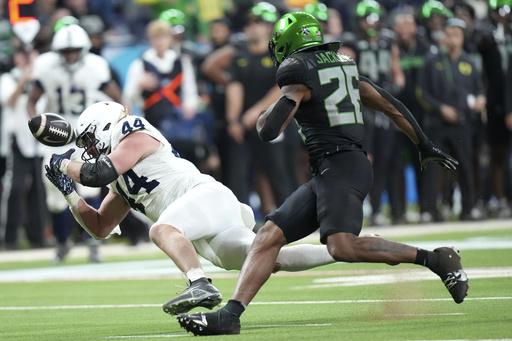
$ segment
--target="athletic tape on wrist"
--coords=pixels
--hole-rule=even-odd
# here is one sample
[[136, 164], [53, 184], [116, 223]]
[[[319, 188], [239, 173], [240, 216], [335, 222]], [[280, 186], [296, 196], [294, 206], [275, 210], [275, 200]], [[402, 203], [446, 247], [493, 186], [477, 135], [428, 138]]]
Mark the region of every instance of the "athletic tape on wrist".
[[60, 165], [59, 170], [62, 173], [68, 175], [67, 170], [68, 172], [69, 163], [70, 165], [71, 160], [67, 159], [63, 159]]

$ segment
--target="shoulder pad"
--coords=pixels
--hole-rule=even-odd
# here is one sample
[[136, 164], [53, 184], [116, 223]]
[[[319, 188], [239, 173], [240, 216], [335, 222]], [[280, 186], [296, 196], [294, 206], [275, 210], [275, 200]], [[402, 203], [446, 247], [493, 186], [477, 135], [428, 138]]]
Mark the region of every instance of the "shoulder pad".
[[298, 55], [299, 56], [291, 56], [285, 59], [278, 68], [276, 76], [277, 84], [281, 87], [292, 84], [303, 84], [309, 87], [309, 82], [307, 78], [307, 60]]
[[111, 146], [117, 146], [122, 139], [133, 132], [144, 130], [146, 129], [145, 122], [140, 116], [130, 115], [120, 121], [116, 125], [113, 129], [111, 139]]

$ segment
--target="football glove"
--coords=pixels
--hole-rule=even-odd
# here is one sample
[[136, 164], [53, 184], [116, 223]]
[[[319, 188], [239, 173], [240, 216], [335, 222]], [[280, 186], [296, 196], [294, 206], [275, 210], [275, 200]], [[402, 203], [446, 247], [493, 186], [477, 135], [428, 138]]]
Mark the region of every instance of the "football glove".
[[65, 174], [59, 172], [54, 170], [54, 169], [47, 165], [45, 165], [46, 174], [45, 174], [52, 184], [58, 188], [64, 195], [69, 195], [75, 190], [73, 180]]
[[55, 173], [62, 173], [61, 166], [64, 160], [68, 160], [69, 161], [65, 163], [69, 163], [71, 156], [75, 151], [75, 149], [71, 148], [66, 152], [62, 154], [52, 154], [50, 161], [50, 168], [54, 170]]
[[451, 156], [445, 153], [438, 148], [430, 141], [428, 143], [418, 146], [421, 168], [422, 172], [426, 169], [429, 162], [433, 162], [437, 163], [443, 167], [447, 169], [455, 170], [459, 162]]

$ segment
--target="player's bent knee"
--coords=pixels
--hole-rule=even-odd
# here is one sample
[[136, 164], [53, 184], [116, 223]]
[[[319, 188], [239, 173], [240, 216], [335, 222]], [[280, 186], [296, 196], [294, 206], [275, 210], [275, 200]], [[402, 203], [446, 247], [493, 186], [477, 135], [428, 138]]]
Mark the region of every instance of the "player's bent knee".
[[258, 232], [253, 243], [253, 249], [257, 248], [259, 249], [280, 248], [287, 243], [286, 239], [282, 230], [272, 221], [268, 220], [262, 228]]
[[172, 226], [167, 224], [155, 223], [150, 228], [149, 232], [149, 236], [152, 241], [156, 243], [157, 242], [165, 235], [167, 236], [171, 233], [181, 233], [181, 232]]
[[337, 234], [330, 235], [327, 239], [327, 248], [329, 253], [336, 261], [345, 262], [355, 262], [359, 261], [357, 255], [356, 245], [356, 241], [358, 237], [350, 233], [335, 233]]

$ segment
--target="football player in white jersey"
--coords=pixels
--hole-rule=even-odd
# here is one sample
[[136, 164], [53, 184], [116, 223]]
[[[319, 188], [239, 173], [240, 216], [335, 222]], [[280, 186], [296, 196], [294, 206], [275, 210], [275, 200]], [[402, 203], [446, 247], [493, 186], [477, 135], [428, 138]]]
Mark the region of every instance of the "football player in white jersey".
[[[52, 40], [52, 50], [42, 54], [35, 59], [32, 74], [34, 84], [30, 90], [27, 106], [28, 113], [32, 117], [37, 113], [36, 106], [39, 100], [44, 98], [46, 102], [45, 112], [57, 113], [63, 116], [74, 126], [78, 117], [86, 107], [105, 98], [106, 95], [116, 101], [121, 101], [121, 91], [112, 79], [107, 61], [100, 56], [88, 52], [91, 46], [90, 40], [84, 29], [77, 25], [69, 25], [61, 28], [56, 32]], [[54, 263], [61, 262], [69, 251], [69, 244], [67, 240], [71, 230], [69, 213], [67, 209], [67, 204], [58, 191], [49, 182], [45, 181], [47, 193], [47, 205], [52, 214], [54, 234], [57, 240], [57, 252]], [[100, 188], [90, 189], [78, 185], [77, 189], [83, 197], [91, 203], [95, 201], [99, 204]], [[88, 241], [91, 249], [90, 260], [96, 262], [101, 260], [97, 250], [99, 244], [90, 238]], [[47, 161], [52, 153], [63, 152], [67, 149], [46, 148]]]
[[[252, 230], [255, 224], [253, 212], [247, 205], [241, 204], [229, 189], [208, 175], [201, 174], [191, 162], [181, 158], [160, 132], [141, 117], [128, 115], [126, 107], [114, 102], [102, 102], [91, 105], [78, 119], [76, 144], [85, 150], [82, 155], [83, 162], [69, 160], [74, 148], [61, 155], [54, 154], [46, 169], [48, 178], [64, 195], [76, 220], [95, 238], [107, 238], [132, 207], [148, 216], [154, 223], [149, 232], [151, 240], [169, 256], [188, 279], [189, 287], [184, 293], [163, 304], [164, 311], [172, 315], [187, 311], [198, 306], [212, 308], [222, 300], [222, 295], [205, 276], [198, 258], [197, 253], [218, 267], [240, 270], [255, 236]], [[302, 244], [282, 249], [273, 270], [297, 271], [335, 262], [324, 246]], [[110, 191], [97, 210], [88, 205], [73, 189], [73, 180], [87, 186], [95, 187], [109, 185]], [[94, 163], [86, 161], [92, 158], [96, 159]]]

